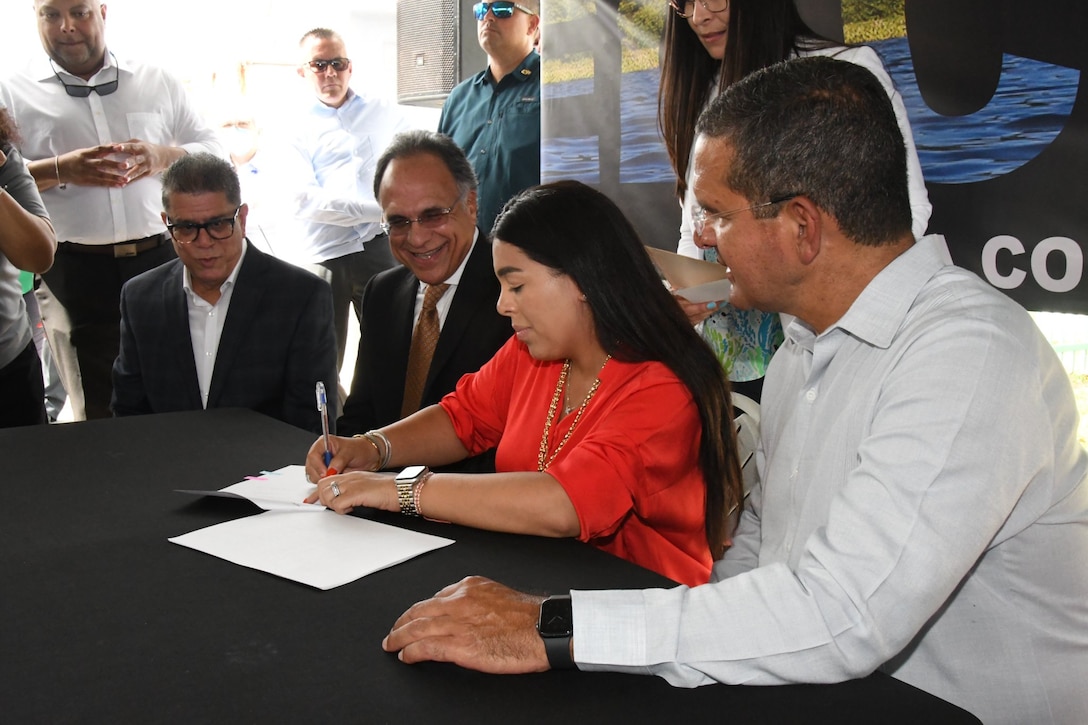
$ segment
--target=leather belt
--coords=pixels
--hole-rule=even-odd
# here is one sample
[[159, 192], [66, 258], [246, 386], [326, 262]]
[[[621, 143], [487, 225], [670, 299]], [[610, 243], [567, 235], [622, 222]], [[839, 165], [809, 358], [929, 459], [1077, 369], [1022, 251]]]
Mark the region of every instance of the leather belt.
[[107, 255], [116, 258], [134, 257], [141, 253], [161, 246], [164, 242], [164, 234], [160, 234], [138, 240], [105, 245], [88, 245], [70, 242], [63, 242], [64, 248], [68, 251], [83, 254]]

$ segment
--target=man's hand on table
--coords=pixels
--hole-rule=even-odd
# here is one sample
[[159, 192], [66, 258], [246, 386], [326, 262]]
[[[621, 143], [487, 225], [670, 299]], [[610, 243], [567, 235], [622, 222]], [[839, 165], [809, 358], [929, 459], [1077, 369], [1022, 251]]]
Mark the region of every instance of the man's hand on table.
[[483, 577], [469, 577], [442, 590], [431, 598], [413, 605], [396, 621], [381, 645], [387, 652], [398, 652], [402, 662], [411, 663], [429, 660], [453, 663], [466, 668], [497, 674], [510, 674], [547, 671], [549, 667], [544, 644], [536, 628], [542, 597], [524, 594]]

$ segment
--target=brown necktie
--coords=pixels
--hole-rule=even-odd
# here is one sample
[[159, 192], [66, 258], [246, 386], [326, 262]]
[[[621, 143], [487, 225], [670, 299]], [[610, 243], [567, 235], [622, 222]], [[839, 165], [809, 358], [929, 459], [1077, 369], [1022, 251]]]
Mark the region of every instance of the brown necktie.
[[437, 303], [448, 288], [448, 284], [430, 285], [425, 293], [421, 311], [413, 333], [409, 355], [401, 414], [402, 419], [419, 409], [424, 387], [437, 341], [440, 333], [439, 317], [436, 308]]

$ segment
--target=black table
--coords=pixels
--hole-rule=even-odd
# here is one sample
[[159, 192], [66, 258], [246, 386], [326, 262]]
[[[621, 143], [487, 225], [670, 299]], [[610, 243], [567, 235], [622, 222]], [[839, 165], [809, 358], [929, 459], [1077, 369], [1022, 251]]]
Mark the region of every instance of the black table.
[[380, 640], [408, 605], [469, 574], [480, 574], [532, 591], [668, 585], [660, 576], [574, 541], [496, 534], [368, 511], [377, 520], [454, 538], [457, 543], [327, 592], [236, 565], [168, 542], [166, 538], [258, 511], [249, 502], [182, 495], [176, 488], [221, 488], [252, 474], [301, 461], [313, 435], [248, 411], [223, 410], [150, 416], [0, 431], [3, 501], [0, 505], [0, 718], [5, 722], [520, 722], [607, 722], [858, 723], [978, 722], [971, 715], [927, 693], [880, 674], [833, 686], [673, 688], [658, 678], [605, 673], [556, 672], [522, 676], [489, 676], [434, 662], [409, 667], [381, 650]]

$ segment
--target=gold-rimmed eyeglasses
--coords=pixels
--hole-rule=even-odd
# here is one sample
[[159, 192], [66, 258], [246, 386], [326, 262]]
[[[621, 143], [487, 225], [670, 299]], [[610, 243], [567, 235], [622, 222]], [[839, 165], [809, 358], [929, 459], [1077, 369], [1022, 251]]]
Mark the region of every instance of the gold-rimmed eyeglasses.
[[696, 1], [706, 10], [713, 13], [720, 13], [729, 9], [729, 0], [673, 0], [669, 0], [669, 6], [681, 17], [687, 19], [694, 15]]

